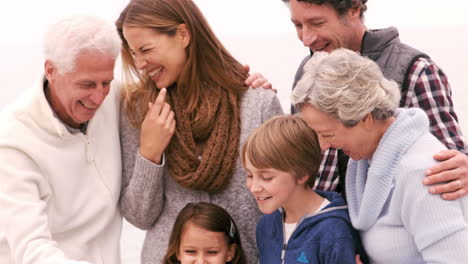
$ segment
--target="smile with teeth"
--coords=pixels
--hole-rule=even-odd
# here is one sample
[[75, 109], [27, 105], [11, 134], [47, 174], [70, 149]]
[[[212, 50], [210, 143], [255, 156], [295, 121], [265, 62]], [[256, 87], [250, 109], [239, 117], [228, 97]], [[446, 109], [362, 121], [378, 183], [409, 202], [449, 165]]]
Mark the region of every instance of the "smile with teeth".
[[97, 106], [92, 106], [88, 105], [81, 101], [79, 101], [81, 105], [90, 110], [93, 110], [97, 108]]
[[151, 77], [153, 77], [159, 73], [163, 70], [163, 67], [162, 66], [148, 73]]
[[257, 200], [263, 201], [268, 199], [272, 197], [257, 197]]
[[329, 43], [325, 44], [319, 47], [313, 48], [314, 51], [320, 51], [326, 48], [328, 44]]

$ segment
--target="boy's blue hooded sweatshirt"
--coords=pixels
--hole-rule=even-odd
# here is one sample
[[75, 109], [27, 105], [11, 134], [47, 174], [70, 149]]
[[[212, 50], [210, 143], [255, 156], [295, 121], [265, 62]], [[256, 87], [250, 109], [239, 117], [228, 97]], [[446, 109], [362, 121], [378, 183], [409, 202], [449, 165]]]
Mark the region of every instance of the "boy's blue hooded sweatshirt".
[[355, 256], [359, 253], [364, 264], [368, 261], [362, 249], [358, 232], [353, 229], [348, 213], [347, 207], [345, 201], [338, 193], [321, 191], [315, 191], [320, 195], [330, 201], [328, 205], [320, 211], [303, 217], [298, 223], [289, 240], [286, 245], [284, 236], [283, 211], [284, 210], [280, 209], [271, 214], [262, 216], [257, 226], [256, 233], [257, 245], [259, 250], [260, 260], [260, 264], [290, 264], [294, 263], [327, 264], [338, 264], [355, 263]]

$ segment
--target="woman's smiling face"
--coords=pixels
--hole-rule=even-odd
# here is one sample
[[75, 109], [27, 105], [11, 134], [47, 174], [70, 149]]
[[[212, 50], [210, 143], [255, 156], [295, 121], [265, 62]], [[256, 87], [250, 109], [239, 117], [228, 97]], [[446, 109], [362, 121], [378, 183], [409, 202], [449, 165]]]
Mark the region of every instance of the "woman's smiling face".
[[173, 36], [166, 34], [160, 33], [153, 29], [147, 27], [127, 26], [123, 26], [123, 34], [128, 44], [130, 53], [133, 55], [135, 65], [137, 69], [150, 76], [158, 88], [164, 88], [176, 83], [187, 61], [186, 48], [190, 42], [190, 35], [186, 29], [185, 25], [181, 24]]

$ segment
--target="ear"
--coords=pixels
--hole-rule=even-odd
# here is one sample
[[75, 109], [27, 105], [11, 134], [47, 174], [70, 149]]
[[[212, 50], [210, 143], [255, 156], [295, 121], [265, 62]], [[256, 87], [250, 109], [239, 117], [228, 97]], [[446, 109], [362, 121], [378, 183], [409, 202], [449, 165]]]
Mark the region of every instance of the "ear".
[[364, 127], [364, 128], [368, 129], [373, 127], [374, 121], [373, 116], [372, 118], [372, 113], [369, 113], [360, 121]]
[[190, 44], [191, 36], [190, 32], [188, 30], [186, 25], [184, 24], [180, 24], [178, 27], [177, 31], [177, 35], [182, 41], [183, 47], [185, 48]]
[[359, 18], [360, 20], [361, 8], [359, 5], [355, 5], [355, 6], [350, 9], [349, 8], [348, 14], [349, 18]]
[[237, 249], [237, 245], [234, 243], [230, 245], [227, 256], [225, 261], [227, 262], [231, 262], [235, 255], [236, 249]]
[[45, 63], [44, 67], [45, 69], [45, 75], [47, 79], [49, 82], [53, 82], [54, 78], [55, 78], [56, 74], [58, 74], [56, 66], [49, 60], [46, 60]]
[[305, 184], [309, 178], [309, 175], [305, 175], [303, 176], [297, 180], [298, 184], [301, 185]]

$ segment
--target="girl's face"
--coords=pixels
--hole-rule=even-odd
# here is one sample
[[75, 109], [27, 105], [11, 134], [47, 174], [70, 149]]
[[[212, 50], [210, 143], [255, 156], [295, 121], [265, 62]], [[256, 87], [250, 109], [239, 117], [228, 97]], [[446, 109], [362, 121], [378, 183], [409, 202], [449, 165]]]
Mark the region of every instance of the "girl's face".
[[196, 225], [191, 222], [185, 224], [181, 238], [180, 248], [176, 258], [183, 264], [224, 264], [227, 262], [231, 261], [234, 256], [236, 245], [234, 244], [230, 246], [228, 244], [224, 233], [220, 232], [215, 232], [209, 231]]
[[186, 28], [185, 24], [181, 24], [173, 37], [166, 34], [159, 33], [153, 29], [145, 27], [123, 26], [123, 34], [128, 44], [134, 59], [135, 65], [143, 74], [147, 74], [155, 83], [158, 88], [166, 88], [175, 83], [178, 79], [187, 60], [186, 55], [186, 48], [190, 42], [190, 36]]

